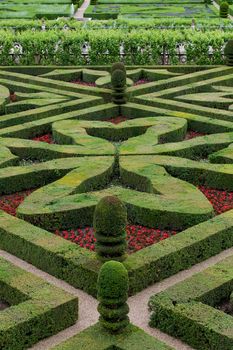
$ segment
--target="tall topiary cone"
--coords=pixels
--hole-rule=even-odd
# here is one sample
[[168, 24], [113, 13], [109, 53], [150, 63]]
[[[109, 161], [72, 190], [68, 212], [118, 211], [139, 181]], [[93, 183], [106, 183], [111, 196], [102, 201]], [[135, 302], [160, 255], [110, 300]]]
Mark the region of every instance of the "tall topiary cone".
[[233, 39], [232, 39], [228, 41], [226, 45], [224, 50], [224, 54], [226, 58], [226, 64], [230, 66], [233, 66]]
[[122, 261], [126, 258], [126, 250], [127, 246], [126, 237], [127, 211], [124, 205], [117, 197], [113, 196], [108, 196], [101, 199], [97, 205], [95, 210], [94, 217], [94, 224], [96, 241], [95, 248], [97, 254], [100, 260], [103, 261], [113, 260]]
[[129, 308], [127, 303], [129, 284], [128, 273], [126, 269], [122, 263], [114, 261], [109, 261], [104, 264], [100, 270], [97, 283], [98, 297], [99, 302], [98, 309], [100, 316], [99, 320], [103, 327], [112, 333], [123, 331], [129, 324], [129, 320], [128, 316]]
[[126, 70], [124, 64], [120, 62], [112, 64], [111, 75], [111, 83], [113, 91], [112, 93], [113, 101], [116, 104], [124, 104], [127, 102], [126, 93], [126, 83], [127, 79], [126, 74]]
[[228, 16], [229, 10], [229, 6], [228, 2], [225, 1], [221, 3], [220, 6], [220, 17], [223, 18], [227, 18]]

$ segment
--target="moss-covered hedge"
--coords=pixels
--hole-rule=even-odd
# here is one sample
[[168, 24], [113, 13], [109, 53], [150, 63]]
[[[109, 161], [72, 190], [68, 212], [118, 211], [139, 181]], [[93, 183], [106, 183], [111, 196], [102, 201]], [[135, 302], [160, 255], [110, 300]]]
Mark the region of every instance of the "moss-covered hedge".
[[104, 350], [108, 349], [115, 350], [140, 350], [144, 349], [151, 350], [172, 350], [172, 348], [166, 345], [155, 338], [150, 336], [139, 328], [135, 326], [131, 325], [122, 333], [118, 335], [113, 335], [103, 329], [99, 323], [97, 323], [77, 335], [62, 343], [58, 345], [53, 348], [55, 350], [72, 350], [76, 348], [80, 350], [86, 350], [88, 346], [88, 350]]
[[[212, 256], [233, 245], [233, 211], [230, 211], [186, 230], [166, 240], [146, 248], [129, 256], [124, 263], [129, 273], [130, 289], [131, 295], [143, 289], [149, 285], [161, 280], [174, 274]], [[53, 275], [66, 281], [76, 287], [84, 290], [91, 294], [96, 296], [96, 285], [98, 273], [101, 265], [96, 258], [95, 253], [88, 251], [60, 238], [55, 236], [48, 232], [12, 216], [0, 211], [0, 248], [5, 250], [31, 263], [41, 269]]]
[[149, 304], [152, 312], [151, 316], [150, 325], [168, 333], [185, 341], [196, 349], [205, 350], [213, 349], [218, 350], [231, 350], [233, 347], [233, 320], [231, 316], [215, 308], [218, 304], [225, 300], [229, 300], [233, 285], [233, 272], [232, 268], [233, 262], [233, 255], [209, 268], [169, 288], [163, 292], [151, 297]]
[[4, 259], [0, 257], [0, 298], [10, 304], [10, 307], [0, 313], [0, 348], [3, 350], [11, 350], [9, 349], [20, 350], [25, 349], [39, 341], [39, 340], [57, 333], [62, 330], [74, 324], [78, 317], [78, 299], [58, 288], [49, 284], [40, 278], [13, 265]]

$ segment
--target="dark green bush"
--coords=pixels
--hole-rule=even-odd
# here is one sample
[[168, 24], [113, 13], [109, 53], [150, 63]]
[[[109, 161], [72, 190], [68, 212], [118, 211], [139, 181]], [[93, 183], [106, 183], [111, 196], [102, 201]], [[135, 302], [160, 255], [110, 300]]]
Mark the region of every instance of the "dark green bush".
[[109, 261], [104, 264], [100, 270], [98, 278], [97, 286], [98, 294], [98, 299], [100, 302], [98, 309], [100, 316], [99, 320], [103, 327], [112, 332], [118, 332], [123, 330], [129, 323], [129, 319], [127, 315], [129, 311], [129, 308], [126, 302], [128, 297], [129, 281], [128, 277], [128, 273], [124, 265], [119, 262], [115, 261]]
[[125, 206], [117, 197], [111, 196], [106, 197], [102, 198], [96, 207], [94, 215], [94, 227], [96, 232], [95, 235], [97, 240], [95, 248], [99, 258], [103, 261], [109, 260], [113, 260], [122, 261], [126, 258], [126, 247], [127, 249], [126, 236], [127, 212]]
[[220, 6], [220, 17], [223, 18], [227, 18], [228, 16], [229, 9], [229, 5], [227, 1], [226, 3], [225, 1], [221, 3]]
[[226, 58], [226, 61], [227, 65], [232, 66], [233, 66], [233, 39], [231, 40], [229, 40], [226, 45], [224, 50], [224, 54]]
[[124, 63], [120, 62], [117, 62], [113, 64], [111, 68], [111, 73], [112, 73], [116, 70], [121, 70], [125, 72], [126, 74], [126, 69]]
[[118, 69], [117, 69], [113, 71], [111, 77], [111, 81], [113, 88], [125, 88], [126, 84], [126, 72], [122, 70]]
[[113, 95], [113, 102], [117, 104], [122, 104], [126, 103], [126, 92], [125, 94], [126, 86], [126, 72], [122, 70], [118, 69], [117, 69], [113, 71], [111, 77], [111, 82], [113, 90], [112, 97]]

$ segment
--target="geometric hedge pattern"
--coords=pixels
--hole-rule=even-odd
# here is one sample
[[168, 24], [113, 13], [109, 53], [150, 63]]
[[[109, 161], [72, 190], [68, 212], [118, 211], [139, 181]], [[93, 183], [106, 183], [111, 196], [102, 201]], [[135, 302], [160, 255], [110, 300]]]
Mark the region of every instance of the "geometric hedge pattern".
[[[0, 211], [0, 247], [30, 262], [48, 272], [96, 296], [96, 282], [100, 264], [94, 253], [52, 235], [55, 229], [91, 226], [95, 207], [99, 199], [109, 194], [117, 195], [126, 205], [130, 223], [146, 226], [181, 231], [178, 235], [129, 256], [124, 263], [129, 273], [131, 295], [153, 283], [192, 265], [233, 245], [233, 209], [216, 217], [213, 207], [197, 186], [202, 186], [227, 191], [233, 191], [233, 68], [221, 66], [197, 67], [187, 66], [173, 68], [128, 68], [127, 73], [127, 95], [128, 101], [125, 105], [117, 106], [111, 102], [110, 75], [106, 68], [72, 68], [66, 69], [52, 68], [9, 68], [0, 70], [0, 112], [0, 195], [9, 194], [30, 189], [32, 192], [17, 209], [17, 218]], [[52, 134], [54, 143], [48, 144], [32, 139], [48, 133]], [[203, 135], [192, 139], [186, 138], [187, 131], [194, 131]], [[17, 96], [17, 102], [9, 103], [10, 90]], [[122, 122], [116, 125], [109, 121], [123, 115]], [[79, 80], [90, 85], [72, 84], [71, 80]], [[145, 79], [144, 84], [134, 85], [139, 79]]]

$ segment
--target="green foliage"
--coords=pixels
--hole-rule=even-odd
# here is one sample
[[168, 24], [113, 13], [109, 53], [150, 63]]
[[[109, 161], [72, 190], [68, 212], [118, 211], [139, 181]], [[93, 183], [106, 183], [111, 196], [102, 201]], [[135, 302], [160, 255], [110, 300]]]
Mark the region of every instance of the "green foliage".
[[112, 97], [113, 95], [113, 102], [117, 104], [122, 104], [126, 103], [126, 95], [125, 91], [126, 87], [126, 73], [124, 70], [120, 69], [116, 69], [112, 71], [111, 78], [111, 82], [113, 90]]
[[100, 303], [98, 307], [98, 311], [100, 312], [100, 322], [103, 326], [105, 328], [111, 332], [115, 332], [122, 331], [129, 323], [129, 319], [127, 315], [129, 311], [127, 303], [129, 284], [128, 273], [123, 264], [119, 262], [115, 261], [109, 261], [104, 264], [101, 268], [99, 274], [97, 284], [98, 295], [98, 299]]
[[121, 70], [126, 73], [126, 69], [124, 63], [121, 62], [117, 62], [113, 64], [111, 68], [111, 73], [112, 73], [116, 70]]
[[232, 39], [228, 41], [225, 47], [224, 52], [226, 59], [226, 61], [227, 65], [232, 66], [233, 66], [233, 39]]
[[203, 271], [169, 288], [165, 291], [151, 297], [149, 304], [151, 315], [150, 326], [158, 328], [165, 332], [170, 334], [175, 337], [180, 338], [196, 349], [203, 350], [207, 350], [211, 349], [218, 350], [231, 350], [233, 347], [233, 317], [215, 308], [218, 305], [224, 300], [228, 300], [232, 291], [233, 285], [233, 271], [232, 267], [233, 261], [233, 255], [229, 257]]
[[126, 85], [126, 72], [124, 70], [120, 69], [116, 69], [112, 71], [111, 79], [112, 87], [115, 89], [124, 89]]
[[[123, 29], [110, 29], [106, 30], [101, 28], [97, 30], [81, 29], [77, 31], [50, 30], [43, 32], [39, 31], [33, 32], [30, 30], [15, 33], [11, 30], [0, 30], [0, 44], [2, 48], [0, 59], [0, 65], [18, 65], [15, 61], [15, 56], [9, 55], [9, 51], [14, 47], [14, 43], [17, 42], [21, 44], [23, 49], [23, 53], [20, 57], [20, 64], [23, 65], [74, 65], [74, 66], [86, 64], [85, 60], [80, 49], [85, 41], [89, 42], [91, 49], [89, 52], [89, 65], [108, 65], [119, 60], [119, 46], [123, 40], [125, 44], [125, 64], [132, 65], [134, 64], [139, 65], [144, 64], [149, 65], [160, 64], [161, 60], [161, 52], [163, 52], [165, 45], [169, 55], [171, 64], [178, 64], [176, 45], [177, 42], [186, 42], [187, 63], [199, 64], [222, 64], [224, 61], [222, 57], [221, 51], [223, 43], [233, 37], [230, 31], [218, 31], [220, 30], [206, 32], [187, 30], [168, 30], [164, 31], [151, 29], [147, 30], [133, 30], [129, 32]], [[214, 48], [214, 52], [210, 60], [208, 54], [208, 48], [210, 44]], [[145, 50], [138, 50], [138, 47], [143, 47]], [[107, 49], [110, 55], [105, 55]]]
[[127, 350], [140, 350], [144, 349], [149, 350], [174, 350], [160, 341], [144, 332], [143, 330], [131, 324], [122, 332], [113, 334], [104, 329], [99, 322], [94, 325], [88, 328], [81, 332], [58, 345], [54, 347], [54, 350], [72, 350], [76, 349], [81, 350]]
[[220, 17], [223, 18], [227, 18], [228, 16], [229, 10], [229, 6], [228, 2], [224, 1], [222, 3], [221, 1], [220, 8]]
[[126, 258], [126, 246], [127, 248], [126, 237], [127, 211], [124, 205], [117, 197], [112, 196], [108, 196], [101, 199], [97, 205], [95, 210], [94, 217], [94, 227], [96, 231], [95, 235], [97, 240], [96, 245], [96, 251], [100, 260], [104, 261], [109, 260], [116, 260], [121, 261]]
[[76, 322], [78, 314], [78, 299], [75, 297], [47, 283], [42, 279], [15, 266], [0, 257], [0, 300], [5, 300], [11, 305], [3, 312], [0, 311], [0, 348], [3, 350], [20, 350], [25, 349], [38, 342], [39, 340], [57, 333], [62, 330], [72, 325]]

